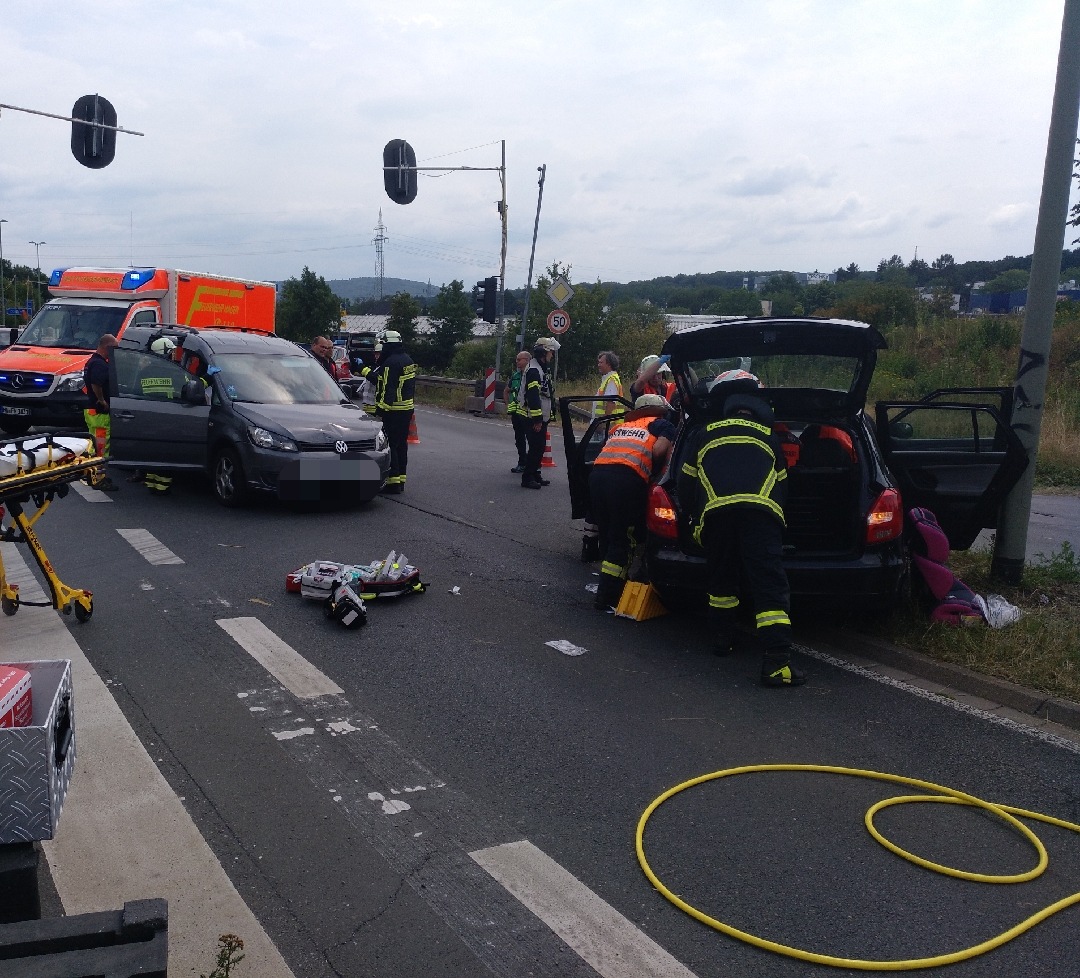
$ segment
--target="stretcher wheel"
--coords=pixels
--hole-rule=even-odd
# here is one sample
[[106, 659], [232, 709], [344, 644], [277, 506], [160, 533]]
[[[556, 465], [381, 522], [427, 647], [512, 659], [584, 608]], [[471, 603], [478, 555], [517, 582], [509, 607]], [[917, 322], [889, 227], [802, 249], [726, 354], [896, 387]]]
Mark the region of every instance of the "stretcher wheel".
[[10, 616], [15, 615], [18, 610], [19, 606], [18, 598], [13, 598], [3, 597], [0, 601], [0, 607], [5, 615]]
[[91, 598], [88, 608], [77, 602], [73, 604], [75, 618], [81, 623], [84, 623], [92, 617], [93, 611], [93, 602]]

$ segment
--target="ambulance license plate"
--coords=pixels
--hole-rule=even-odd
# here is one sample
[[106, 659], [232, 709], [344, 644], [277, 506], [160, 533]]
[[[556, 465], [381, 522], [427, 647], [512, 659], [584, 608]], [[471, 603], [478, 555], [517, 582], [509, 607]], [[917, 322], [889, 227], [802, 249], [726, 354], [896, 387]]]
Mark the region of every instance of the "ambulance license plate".
[[15, 407], [4, 405], [0, 407], [0, 411], [5, 414], [19, 416], [30, 416], [31, 412], [29, 408], [23, 407]]

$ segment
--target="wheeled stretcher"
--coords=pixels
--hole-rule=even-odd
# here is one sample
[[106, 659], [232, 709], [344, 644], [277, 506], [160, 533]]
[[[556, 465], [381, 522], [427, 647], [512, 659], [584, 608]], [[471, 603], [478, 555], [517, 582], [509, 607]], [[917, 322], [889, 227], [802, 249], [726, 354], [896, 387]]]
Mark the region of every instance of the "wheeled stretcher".
[[[69, 483], [98, 476], [104, 460], [96, 455], [93, 441], [86, 437], [45, 434], [0, 441], [0, 509], [6, 510], [11, 522], [0, 537], [4, 542], [27, 543], [52, 592], [51, 606], [65, 614], [73, 613], [80, 622], [88, 621], [93, 612], [93, 599], [91, 591], [69, 587], [59, 579], [33, 528], [54, 498], [63, 498], [68, 492]], [[49, 606], [41, 602], [21, 602], [18, 585], [9, 583], [0, 555], [0, 607], [5, 615], [15, 615], [21, 603], [34, 606]], [[28, 514], [27, 506], [32, 507], [32, 515]]]

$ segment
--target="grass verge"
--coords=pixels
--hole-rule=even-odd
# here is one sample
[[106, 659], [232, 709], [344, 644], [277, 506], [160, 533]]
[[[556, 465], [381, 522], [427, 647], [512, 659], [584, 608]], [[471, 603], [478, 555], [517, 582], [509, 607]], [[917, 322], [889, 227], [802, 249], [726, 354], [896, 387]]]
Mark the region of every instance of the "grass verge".
[[929, 621], [929, 609], [914, 598], [904, 603], [890, 619], [866, 625], [866, 631], [893, 644], [904, 646], [940, 661], [962, 666], [981, 674], [999, 678], [1080, 703], [1080, 557], [1067, 542], [1050, 555], [1041, 555], [1026, 566], [1021, 584], [1013, 587], [990, 578], [991, 551], [953, 552], [950, 556], [950, 569], [970, 588], [981, 595], [999, 594], [1022, 611], [1021, 619], [998, 630], [984, 624], [960, 628]]

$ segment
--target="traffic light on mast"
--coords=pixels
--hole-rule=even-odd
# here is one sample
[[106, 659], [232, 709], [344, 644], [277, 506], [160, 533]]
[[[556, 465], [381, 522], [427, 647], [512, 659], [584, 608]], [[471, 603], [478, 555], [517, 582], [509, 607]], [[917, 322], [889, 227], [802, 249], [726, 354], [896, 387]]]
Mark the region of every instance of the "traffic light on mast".
[[493, 323], [497, 322], [497, 308], [498, 276], [491, 276], [477, 283], [473, 290], [473, 297], [476, 314], [486, 322]]

